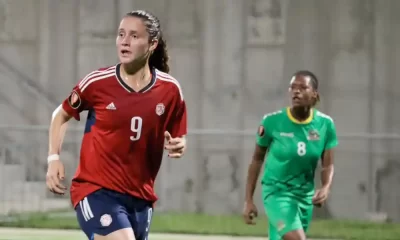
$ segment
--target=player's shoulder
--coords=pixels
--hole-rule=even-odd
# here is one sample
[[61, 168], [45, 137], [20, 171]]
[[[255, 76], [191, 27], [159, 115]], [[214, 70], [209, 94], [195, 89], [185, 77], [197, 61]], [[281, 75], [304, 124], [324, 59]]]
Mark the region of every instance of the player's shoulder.
[[317, 119], [321, 121], [325, 121], [333, 123], [334, 121], [332, 117], [327, 114], [320, 111], [316, 109], [315, 110], [315, 115]]
[[82, 92], [89, 87], [98, 86], [98, 82], [99, 83], [103, 80], [109, 79], [115, 77], [116, 65], [111, 66], [103, 67], [102, 67], [92, 71], [86, 75], [79, 81], [78, 86]]
[[168, 90], [172, 88], [173, 89], [175, 90], [177, 94], [179, 94], [181, 99], [183, 100], [183, 94], [181, 86], [178, 80], [169, 74], [164, 72], [157, 69], [155, 69], [156, 79], [162, 84], [166, 86], [168, 86]]
[[113, 66], [102, 67], [92, 71], [87, 74], [80, 82], [84, 81], [86, 79], [102, 79], [106, 78], [110, 76], [115, 76], [115, 72], [117, 67], [117, 65], [111, 65]]
[[280, 119], [284, 116], [285, 112], [285, 110], [284, 109], [280, 109], [278, 110], [274, 110], [276, 111], [269, 112], [265, 114], [264, 115], [262, 119], [263, 122], [268, 121], [272, 121]]

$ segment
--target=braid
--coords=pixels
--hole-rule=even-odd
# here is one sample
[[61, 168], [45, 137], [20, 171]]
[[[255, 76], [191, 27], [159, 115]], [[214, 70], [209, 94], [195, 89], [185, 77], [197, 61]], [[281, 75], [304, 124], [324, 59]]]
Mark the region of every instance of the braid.
[[167, 49], [166, 41], [164, 40], [162, 36], [159, 39], [158, 44], [156, 48], [150, 57], [149, 61], [149, 65], [156, 68], [161, 71], [168, 73], [169, 73], [170, 69], [169, 64], [168, 66], [169, 57]]
[[163, 38], [159, 19], [156, 16], [149, 12], [144, 10], [138, 10], [127, 13], [126, 16], [131, 16], [140, 18], [144, 21], [147, 31], [150, 35], [149, 40], [150, 42], [156, 40], [159, 42], [156, 48], [149, 58], [149, 63], [150, 67], [154, 67], [163, 72], [169, 73], [170, 69], [168, 64], [169, 58], [166, 42]]

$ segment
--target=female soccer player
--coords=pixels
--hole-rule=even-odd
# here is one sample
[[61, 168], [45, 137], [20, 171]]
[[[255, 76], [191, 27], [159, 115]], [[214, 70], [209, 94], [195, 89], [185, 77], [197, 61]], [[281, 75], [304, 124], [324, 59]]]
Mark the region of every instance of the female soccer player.
[[[315, 75], [308, 71], [299, 71], [292, 77], [289, 88], [292, 100], [292, 106], [264, 115], [258, 130], [255, 150], [252, 161], [249, 167], [246, 188], [246, 200], [243, 215], [246, 224], [254, 224], [253, 218], [257, 216], [257, 209], [253, 201], [253, 195], [260, 170], [267, 152], [264, 175], [262, 179], [262, 194], [264, 206], [269, 222], [269, 236], [271, 240], [306, 240], [305, 235], [312, 217], [313, 205], [320, 206], [327, 199], [333, 176], [333, 150], [338, 144], [334, 122], [331, 117], [313, 108], [319, 100], [318, 87], [318, 81]], [[314, 192], [314, 175], [319, 159], [323, 160], [321, 177], [322, 187]]]
[[186, 144], [185, 137], [187, 130], [186, 107], [179, 83], [168, 74], [168, 55], [158, 19], [147, 11], [134, 11], [127, 14], [120, 23], [116, 42], [120, 64], [91, 72], [76, 85], [71, 94], [55, 112], [50, 126], [47, 186], [53, 193], [64, 194], [66, 189], [61, 182], [64, 177], [64, 168], [59, 156], [60, 147], [68, 120], [73, 117], [79, 121], [79, 113], [85, 110], [89, 111], [81, 148], [80, 162], [71, 186], [71, 199], [81, 227], [90, 240], [147, 240], [153, 209], [153, 205], [157, 198], [154, 191], [154, 182], [160, 167], [164, 148], [168, 150], [170, 157], [177, 158], [182, 157]]

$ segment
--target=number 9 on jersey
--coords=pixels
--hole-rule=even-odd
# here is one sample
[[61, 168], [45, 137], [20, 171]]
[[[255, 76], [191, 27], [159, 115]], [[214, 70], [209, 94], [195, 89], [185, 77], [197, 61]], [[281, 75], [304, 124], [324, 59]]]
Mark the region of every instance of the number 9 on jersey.
[[132, 141], [136, 141], [140, 139], [141, 135], [142, 127], [142, 123], [143, 121], [141, 117], [138, 117], [136, 116], [131, 119], [131, 130], [133, 134], [134, 132], [133, 136], [130, 136], [130, 140]]

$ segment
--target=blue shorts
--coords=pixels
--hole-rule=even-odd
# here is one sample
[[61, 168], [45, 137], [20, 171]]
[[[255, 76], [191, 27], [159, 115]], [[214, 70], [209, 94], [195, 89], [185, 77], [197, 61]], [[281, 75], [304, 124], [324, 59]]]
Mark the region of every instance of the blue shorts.
[[132, 228], [135, 234], [136, 240], [147, 240], [150, 225], [153, 211], [152, 202], [147, 201], [128, 195], [105, 189], [101, 189], [90, 194], [81, 201], [78, 204], [75, 209], [80, 226], [89, 239], [93, 239], [93, 235], [96, 234], [104, 236], [121, 229], [128, 228]]

